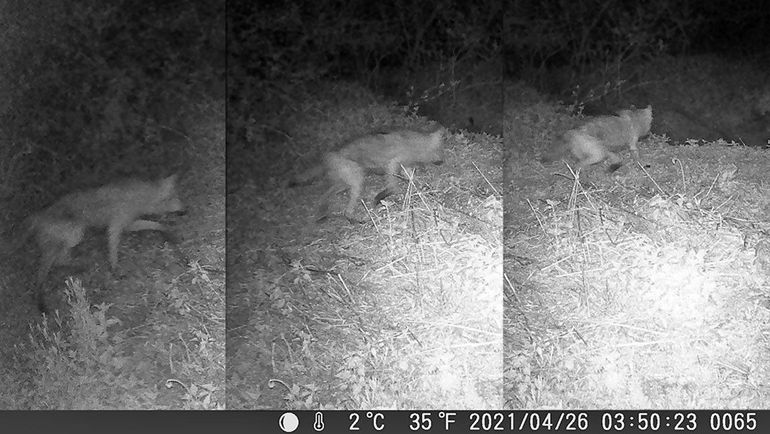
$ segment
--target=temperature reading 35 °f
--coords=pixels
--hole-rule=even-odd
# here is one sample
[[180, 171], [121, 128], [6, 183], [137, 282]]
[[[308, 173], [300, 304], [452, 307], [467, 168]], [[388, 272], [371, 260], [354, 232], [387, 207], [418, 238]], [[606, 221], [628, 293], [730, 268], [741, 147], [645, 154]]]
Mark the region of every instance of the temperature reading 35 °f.
[[[384, 421], [384, 415], [381, 413], [370, 412], [366, 412], [365, 416], [370, 422], [372, 427], [377, 431], [381, 431], [385, 428]], [[350, 422], [349, 431], [357, 431], [361, 429], [358, 425], [360, 420], [360, 415], [357, 413], [350, 413], [349, 418]]]
[[[430, 412], [424, 412], [422, 413], [410, 413], [409, 416], [410, 423], [408, 428], [412, 431], [420, 431], [427, 432], [431, 430], [433, 426], [433, 419], [436, 415]], [[449, 431], [452, 424], [456, 423], [457, 413], [441, 411], [437, 413], [438, 422], [439, 424], [443, 422], [444, 430]]]

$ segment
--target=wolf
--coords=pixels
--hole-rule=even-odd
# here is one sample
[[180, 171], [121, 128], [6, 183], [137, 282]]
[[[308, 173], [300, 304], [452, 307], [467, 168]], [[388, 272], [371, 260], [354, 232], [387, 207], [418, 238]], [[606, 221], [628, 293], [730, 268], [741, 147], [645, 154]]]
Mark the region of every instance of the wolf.
[[343, 214], [351, 223], [361, 223], [352, 216], [363, 189], [365, 173], [370, 172], [385, 175], [387, 186], [374, 197], [375, 206], [388, 196], [398, 191], [397, 175], [401, 166], [408, 167], [430, 163], [440, 165], [444, 162], [443, 151], [443, 143], [448, 130], [442, 126], [434, 131], [427, 133], [405, 129], [368, 135], [352, 140], [336, 151], [328, 152], [323, 156], [322, 163], [297, 176], [289, 183], [289, 187], [306, 184], [325, 174], [329, 185], [326, 191], [320, 196], [317, 221], [324, 220], [328, 215], [329, 203], [332, 196], [346, 190], [350, 191], [349, 198]]
[[19, 244], [22, 244], [34, 234], [40, 251], [41, 258], [36, 277], [36, 291], [40, 310], [45, 311], [41, 287], [53, 265], [67, 265], [70, 261], [70, 250], [82, 241], [87, 228], [107, 228], [108, 257], [112, 271], [117, 269], [117, 252], [121, 234], [126, 231], [156, 230], [162, 232], [170, 242], [176, 241], [166, 226], [154, 221], [139, 219], [145, 215], [156, 215], [173, 213], [183, 214], [186, 210], [177, 193], [177, 174], [154, 181], [144, 181], [133, 178], [119, 181], [96, 188], [67, 194], [48, 207], [28, 217], [25, 221], [26, 231]]
[[639, 161], [639, 152], [637, 146], [638, 140], [650, 133], [652, 118], [652, 109], [650, 105], [643, 109], [619, 110], [616, 116], [603, 116], [595, 118], [577, 128], [569, 130], [563, 134], [559, 142], [541, 158], [541, 162], [548, 163], [555, 161], [570, 153], [578, 159], [578, 168], [585, 168], [609, 159], [608, 173], [612, 173], [622, 166], [622, 159], [610, 149], [618, 149], [627, 147], [631, 150], [634, 161]]

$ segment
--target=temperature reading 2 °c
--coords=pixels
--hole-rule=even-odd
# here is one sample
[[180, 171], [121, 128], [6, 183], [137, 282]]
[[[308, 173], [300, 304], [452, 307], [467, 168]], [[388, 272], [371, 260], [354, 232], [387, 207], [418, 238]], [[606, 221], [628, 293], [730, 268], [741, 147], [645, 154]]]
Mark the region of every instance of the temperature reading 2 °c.
[[[366, 412], [366, 418], [370, 420], [373, 428], [378, 431], [384, 430], [384, 415], [381, 413]], [[349, 431], [359, 431], [360, 427], [357, 425], [360, 420], [360, 416], [356, 413], [350, 413], [349, 418], [350, 422]]]

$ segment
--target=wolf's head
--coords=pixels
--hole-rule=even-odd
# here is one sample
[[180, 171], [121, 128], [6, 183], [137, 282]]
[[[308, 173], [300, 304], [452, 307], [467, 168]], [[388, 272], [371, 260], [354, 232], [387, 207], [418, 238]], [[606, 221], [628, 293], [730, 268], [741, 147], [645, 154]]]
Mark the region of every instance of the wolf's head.
[[148, 214], [166, 214], [171, 213], [184, 214], [186, 209], [182, 201], [179, 199], [176, 186], [177, 184], [177, 175], [175, 174], [168, 177], [156, 181], [156, 187], [154, 196], [148, 205]]
[[650, 133], [652, 120], [652, 109], [650, 104], [645, 109], [631, 109], [621, 110], [617, 112], [618, 116], [629, 119], [633, 127], [636, 131], [639, 137], [645, 136]]

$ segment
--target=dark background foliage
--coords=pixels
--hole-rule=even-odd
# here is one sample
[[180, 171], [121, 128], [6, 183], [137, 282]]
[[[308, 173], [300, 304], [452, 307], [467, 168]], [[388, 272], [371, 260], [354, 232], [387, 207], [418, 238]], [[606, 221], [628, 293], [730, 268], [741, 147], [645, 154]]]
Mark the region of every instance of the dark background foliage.
[[229, 39], [228, 52], [236, 68], [244, 68], [246, 73], [264, 80], [333, 77], [355, 78], [388, 67], [405, 67], [416, 68], [428, 62], [459, 55], [486, 57], [496, 54], [500, 36], [500, 19], [501, 3], [497, 0], [470, 2], [443, 0], [427, 2], [412, 0], [398, 0], [383, 2], [329, 0], [325, 1], [305, 1], [264, 2], [228, 1]]
[[736, 1], [716, 0], [654, 0], [643, 2], [628, 2], [617, 0], [585, 0], [581, 1], [551, 0], [542, 1], [516, 0], [507, 8], [504, 22], [506, 71], [515, 78], [530, 75], [532, 71], [550, 68], [568, 67], [579, 74], [603, 64], [637, 62], [659, 54], [677, 55], [719, 51], [734, 56], [769, 56], [769, 41], [770, 10], [764, 3], [747, 0]]
[[[228, 129], [228, 179], [238, 179], [238, 174], [275, 171], [274, 162], [287, 158], [285, 143], [291, 136], [283, 122], [304, 109], [302, 102], [318, 100], [313, 94], [322, 88], [322, 83], [355, 82], [404, 106], [418, 107], [434, 96], [453, 88], [449, 83], [465, 83], [455, 77], [466, 74], [476, 65], [486, 62], [498, 62], [502, 24], [502, 3], [498, 0], [467, 2], [448, 0], [429, 1], [403, 0], [372, 2], [364, 0], [288, 1], [257, 2], [234, 0], [228, 2]], [[444, 122], [437, 113], [420, 113]], [[446, 108], [449, 104], [442, 101], [439, 105]], [[498, 106], [495, 118], [502, 112]], [[497, 81], [502, 77], [496, 72]]]
[[8, 0], [2, 6], [2, 75], [0, 115], [7, 154], [25, 156], [14, 170], [14, 179], [36, 182], [61, 182], [67, 177], [82, 178], [84, 172], [115, 171], [134, 172], [152, 158], [168, 161], [170, 147], [163, 144], [172, 135], [183, 136], [186, 112], [193, 110], [196, 101], [224, 93], [224, 1], [158, 1], [136, 2], [125, 0], [106, 2], [95, 0], [27, 2]]

